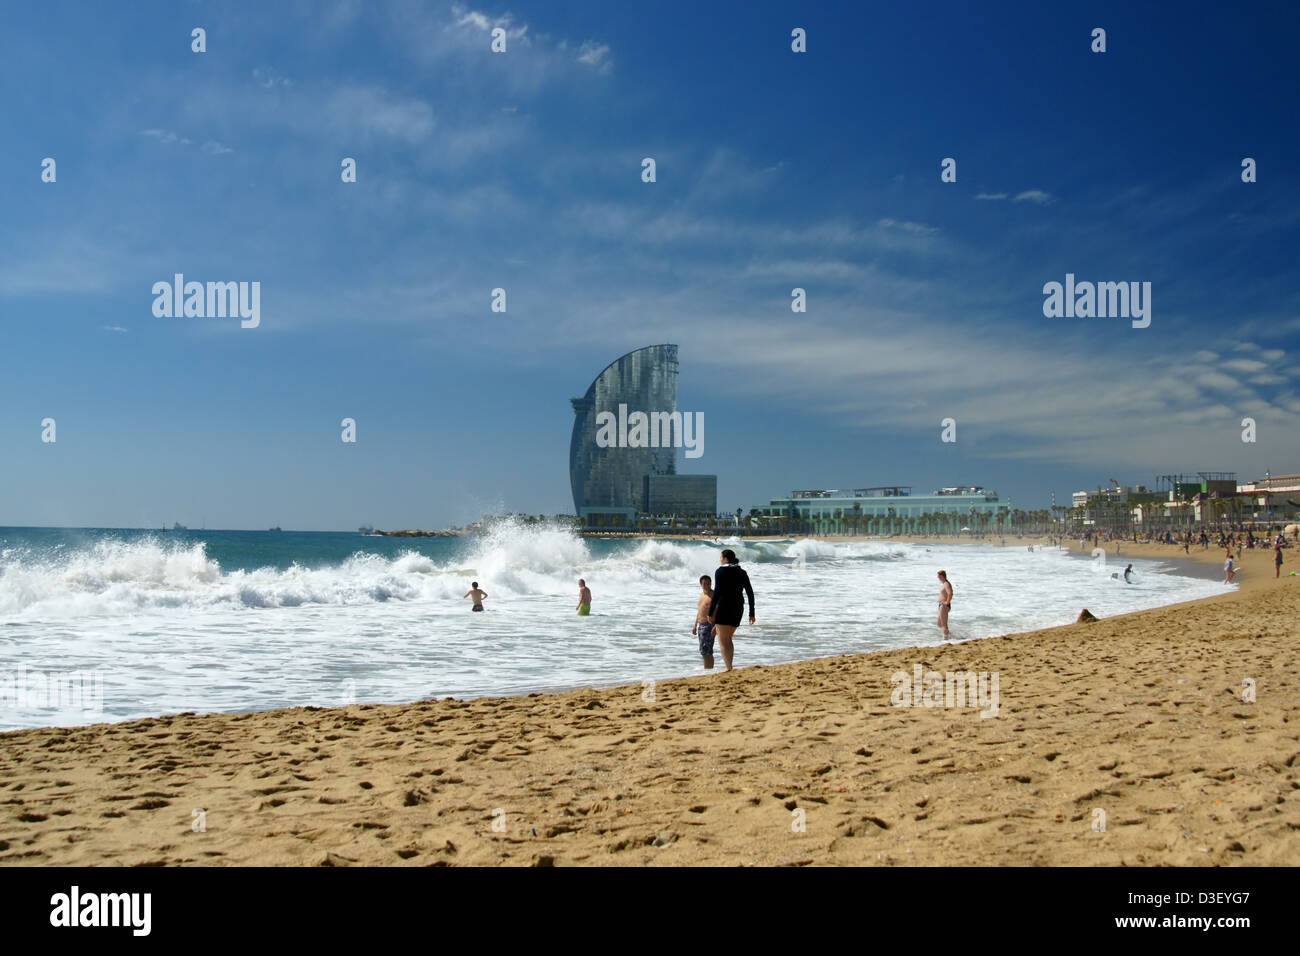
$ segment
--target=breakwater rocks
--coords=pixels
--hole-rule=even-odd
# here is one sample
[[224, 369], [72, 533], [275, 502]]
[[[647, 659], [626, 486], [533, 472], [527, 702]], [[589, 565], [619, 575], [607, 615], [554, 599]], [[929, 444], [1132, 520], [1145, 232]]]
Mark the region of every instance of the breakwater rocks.
[[382, 536], [407, 537], [455, 537], [459, 536], [459, 532], [448, 530], [400, 530], [390, 531], [376, 530], [372, 533]]

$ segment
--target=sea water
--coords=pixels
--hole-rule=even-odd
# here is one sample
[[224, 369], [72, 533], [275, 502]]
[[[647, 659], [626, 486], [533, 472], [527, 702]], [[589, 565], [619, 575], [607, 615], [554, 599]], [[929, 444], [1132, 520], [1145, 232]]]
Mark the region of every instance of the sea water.
[[[1064, 550], [958, 544], [888, 542], [586, 540], [564, 530], [510, 524], [482, 537], [409, 539], [336, 533], [200, 532], [0, 529], [0, 729], [84, 724], [182, 712], [241, 712], [295, 706], [406, 702], [430, 697], [500, 695], [644, 682], [703, 672], [692, 630], [701, 574], [713, 574], [722, 546], [736, 550], [757, 595], [757, 624], [737, 631], [736, 666], [939, 643], [936, 570], [946, 568], [955, 590], [950, 626], [956, 639], [978, 638], [1070, 623], [1084, 606], [1103, 617], [1222, 593], [1223, 583], [1174, 573], [1154, 560], [1133, 559], [1134, 583], [1114, 577], [1131, 559], [1079, 560]], [[12, 689], [41, 675], [95, 675], [102, 685], [102, 704], [19, 698]], [[577, 617], [577, 578], [584, 577], [594, 596], [590, 617]], [[475, 579], [488, 594], [485, 613], [472, 613], [464, 594]]]

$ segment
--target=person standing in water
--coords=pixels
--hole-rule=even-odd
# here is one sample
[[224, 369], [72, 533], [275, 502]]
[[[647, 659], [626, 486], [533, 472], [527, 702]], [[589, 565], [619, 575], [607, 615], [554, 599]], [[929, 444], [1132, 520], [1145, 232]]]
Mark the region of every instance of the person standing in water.
[[1226, 560], [1224, 566], [1224, 575], [1225, 573], [1224, 583], [1232, 583], [1235, 575], [1234, 564], [1234, 559], [1231, 551], [1226, 551]]
[[740, 625], [746, 596], [749, 603], [749, 624], [755, 624], [755, 603], [754, 594], [748, 575], [741, 567], [733, 550], [727, 549], [721, 552], [722, 565], [715, 572], [713, 593], [709, 607], [708, 622], [712, 624], [722, 651], [726, 671], [732, 671], [734, 653], [733, 638], [736, 628]]
[[590, 590], [586, 585], [584, 579], [579, 579], [578, 584], [580, 589], [578, 598], [577, 613], [580, 616], [588, 616], [590, 612], [590, 607], [592, 599]]
[[471, 610], [477, 612], [482, 612], [484, 609], [482, 601], [488, 596], [486, 592], [479, 589], [478, 581], [473, 581], [470, 590], [466, 592], [462, 599], [469, 597], [473, 597], [473, 605]]
[[945, 570], [938, 570], [937, 575], [942, 584], [938, 604], [938, 616], [937, 623], [941, 630], [945, 640], [950, 637], [948, 621], [953, 595], [953, 587], [949, 581]]
[[1130, 562], [1123, 573], [1123, 578], [1126, 583], [1132, 583], [1131, 576], [1133, 567]]
[[709, 622], [709, 610], [713, 596], [711, 581], [709, 575], [702, 575], [699, 580], [701, 591], [697, 604], [697, 612], [692, 632], [698, 638], [698, 647], [705, 669], [712, 669], [714, 665], [713, 649], [714, 643], [714, 625]]

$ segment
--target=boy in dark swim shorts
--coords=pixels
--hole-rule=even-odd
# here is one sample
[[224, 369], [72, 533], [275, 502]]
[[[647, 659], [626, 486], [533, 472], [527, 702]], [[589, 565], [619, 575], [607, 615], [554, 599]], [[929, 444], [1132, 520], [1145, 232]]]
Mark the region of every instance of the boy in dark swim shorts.
[[713, 656], [713, 647], [714, 643], [713, 626], [708, 620], [709, 606], [712, 600], [711, 578], [707, 575], [702, 575], [699, 580], [702, 591], [697, 606], [697, 614], [692, 633], [697, 636], [699, 652], [702, 656], [703, 666], [707, 669], [711, 669], [714, 663]]
[[478, 582], [474, 581], [471, 588], [463, 597], [463, 599], [473, 597], [473, 602], [472, 611], [476, 612], [480, 612], [484, 611], [483, 600], [488, 596], [486, 592], [479, 589]]

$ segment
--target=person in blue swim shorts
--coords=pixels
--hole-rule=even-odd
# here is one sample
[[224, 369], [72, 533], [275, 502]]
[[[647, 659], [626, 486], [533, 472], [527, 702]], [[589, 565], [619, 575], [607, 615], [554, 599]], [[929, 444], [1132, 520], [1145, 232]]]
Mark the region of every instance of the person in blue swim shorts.
[[713, 629], [714, 625], [709, 622], [709, 608], [713, 598], [711, 577], [707, 575], [702, 575], [699, 580], [702, 592], [697, 603], [697, 613], [692, 632], [698, 639], [698, 647], [703, 661], [703, 665], [706, 669], [710, 669], [714, 666], [713, 652], [714, 640]]

